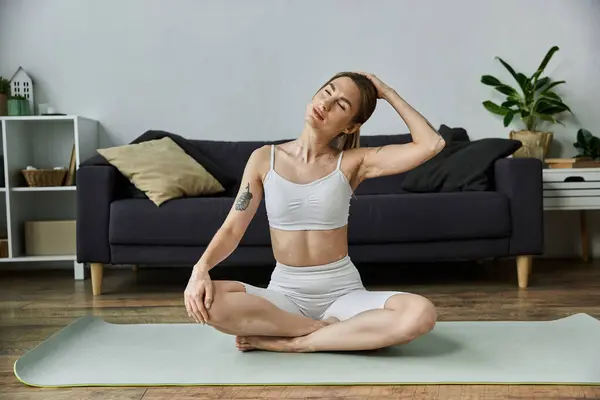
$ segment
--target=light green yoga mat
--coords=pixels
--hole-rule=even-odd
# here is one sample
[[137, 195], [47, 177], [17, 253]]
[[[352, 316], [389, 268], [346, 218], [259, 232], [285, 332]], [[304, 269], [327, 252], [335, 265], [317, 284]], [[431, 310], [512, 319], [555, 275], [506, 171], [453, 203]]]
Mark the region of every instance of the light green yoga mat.
[[523, 384], [528, 383], [551, 384], [600, 384], [600, 321], [585, 314], [577, 314], [557, 321], [539, 322], [439, 322], [432, 332], [406, 345], [370, 352], [297, 354], [262, 352], [239, 352], [235, 347], [234, 337], [219, 332], [210, 327], [197, 324], [111, 324], [91, 315], [79, 319], [25, 354], [15, 362], [14, 371], [19, 380], [29, 385], [47, 387], [84, 386], [232, 385], [322, 385], [397, 384]]

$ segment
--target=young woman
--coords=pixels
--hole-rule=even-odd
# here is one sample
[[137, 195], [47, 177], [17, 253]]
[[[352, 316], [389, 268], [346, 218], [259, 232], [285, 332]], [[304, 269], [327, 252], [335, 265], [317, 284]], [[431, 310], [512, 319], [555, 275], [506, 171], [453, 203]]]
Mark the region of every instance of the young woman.
[[[436, 309], [430, 301], [418, 295], [401, 292], [365, 290], [359, 274], [348, 255], [347, 226], [350, 201], [354, 190], [366, 179], [400, 173], [411, 169], [436, 155], [445, 145], [444, 140], [428, 122], [391, 88], [372, 74], [345, 72], [336, 75], [322, 86], [306, 107], [304, 128], [298, 138], [280, 145], [264, 146], [254, 151], [247, 162], [238, 195], [226, 219], [195, 266], [184, 294], [185, 305], [189, 316], [199, 323], [207, 324], [224, 333], [235, 335], [238, 349], [244, 351], [258, 349], [273, 351], [300, 352], [369, 350], [406, 343], [430, 331], [436, 323]], [[264, 195], [274, 255], [277, 262], [267, 289], [235, 281], [211, 281], [209, 271], [229, 256], [239, 244]], [[378, 99], [384, 99], [396, 110], [411, 132], [413, 142], [373, 148], [359, 148], [359, 128], [373, 113]]]

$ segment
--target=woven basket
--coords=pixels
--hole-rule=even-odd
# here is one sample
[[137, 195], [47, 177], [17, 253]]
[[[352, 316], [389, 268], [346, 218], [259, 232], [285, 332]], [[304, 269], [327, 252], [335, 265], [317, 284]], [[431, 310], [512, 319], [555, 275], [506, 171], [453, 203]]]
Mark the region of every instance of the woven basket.
[[22, 170], [22, 173], [27, 183], [31, 187], [40, 187], [61, 186], [65, 177], [67, 170], [42, 169], [38, 169], [36, 170]]

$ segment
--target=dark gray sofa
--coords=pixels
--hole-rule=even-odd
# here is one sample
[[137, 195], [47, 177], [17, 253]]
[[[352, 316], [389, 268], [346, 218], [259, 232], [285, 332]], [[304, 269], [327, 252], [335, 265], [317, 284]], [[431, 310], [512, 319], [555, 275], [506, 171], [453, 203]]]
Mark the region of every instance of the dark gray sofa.
[[[414, 193], [402, 189], [406, 173], [364, 181], [359, 187], [351, 204], [348, 239], [350, 255], [354, 262], [376, 268], [378, 264], [422, 261], [471, 260], [494, 257], [517, 257], [519, 288], [527, 288], [532, 256], [543, 251], [543, 225], [541, 164], [540, 160], [504, 157], [494, 161], [486, 175], [492, 185], [488, 190]], [[83, 163], [77, 172], [77, 261], [91, 265], [93, 294], [100, 294], [104, 264], [128, 264], [193, 265], [201, 255], [231, 208], [246, 161], [253, 150], [267, 143], [260, 141], [239, 142], [190, 140], [191, 144], [231, 178], [226, 192], [218, 196], [183, 198], [172, 200], [158, 207], [130, 184], [118, 170], [97, 156]], [[271, 265], [275, 262], [270, 245], [269, 229], [264, 204], [261, 204], [240, 245], [222, 265]], [[361, 137], [361, 147], [410, 142], [410, 134], [365, 136]], [[446, 142], [453, 140], [453, 131], [445, 134]]]

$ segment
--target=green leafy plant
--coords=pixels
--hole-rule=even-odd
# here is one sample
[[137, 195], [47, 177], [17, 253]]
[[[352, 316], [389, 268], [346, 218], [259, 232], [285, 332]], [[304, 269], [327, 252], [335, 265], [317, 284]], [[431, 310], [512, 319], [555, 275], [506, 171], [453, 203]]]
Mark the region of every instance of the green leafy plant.
[[12, 96], [9, 96], [8, 99], [11, 100], [27, 100], [27, 98], [25, 96], [21, 95], [16, 95]]
[[5, 78], [0, 76], [0, 94], [4, 94], [8, 96], [10, 93], [10, 82], [9, 80]]
[[506, 100], [499, 105], [489, 100], [483, 102], [483, 106], [490, 112], [504, 117], [503, 122], [506, 128], [518, 115], [529, 131], [534, 131], [539, 124], [540, 120], [563, 125], [555, 116], [566, 111], [571, 112], [570, 108], [564, 103], [561, 97], [552, 90], [558, 85], [566, 83], [566, 81], [552, 81], [548, 76], [542, 77], [544, 70], [555, 52], [560, 49], [554, 45], [547, 53], [535, 72], [529, 76], [514, 70], [509, 64], [499, 57], [495, 57], [509, 72], [518, 84], [520, 91], [502, 82], [497, 78], [491, 75], [482, 75], [481, 83], [493, 87], [498, 91], [506, 96]]
[[585, 129], [579, 129], [577, 133], [577, 141], [573, 145], [578, 151], [577, 158], [590, 158], [593, 160], [600, 159], [600, 138], [593, 135], [589, 130]]

